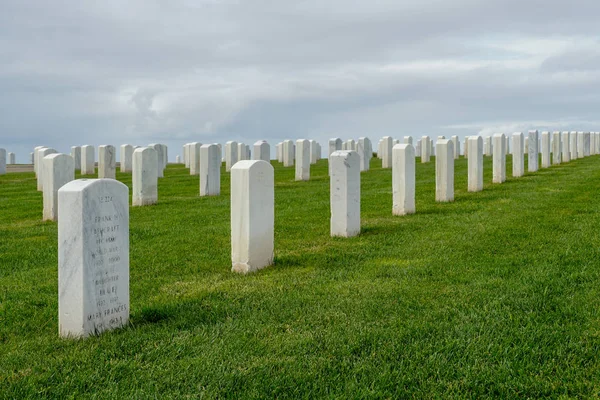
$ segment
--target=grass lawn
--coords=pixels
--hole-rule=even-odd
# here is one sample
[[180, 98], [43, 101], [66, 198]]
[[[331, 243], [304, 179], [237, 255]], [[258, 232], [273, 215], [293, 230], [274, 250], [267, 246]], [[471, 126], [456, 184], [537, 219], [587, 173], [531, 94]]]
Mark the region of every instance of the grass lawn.
[[[84, 340], [65, 340], [58, 338], [57, 291], [57, 224], [42, 220], [42, 194], [36, 190], [33, 172], [0, 175], [0, 398], [49, 397], [143, 398], [147, 397], [262, 398], [365, 398], [600, 397], [600, 156], [592, 156], [492, 185], [491, 157], [485, 157], [484, 192], [467, 193], [467, 159], [455, 163], [455, 203], [435, 203], [435, 161], [417, 165], [417, 214], [401, 217], [392, 216], [391, 171], [374, 158], [371, 171], [362, 174], [362, 234], [352, 239], [329, 238], [329, 182], [326, 159], [311, 168], [310, 182], [294, 182], [294, 170], [275, 162], [275, 266], [244, 277], [230, 272], [229, 175], [222, 171], [222, 196], [198, 198], [199, 181], [180, 165], [170, 165], [159, 183], [159, 205], [130, 209], [130, 268], [131, 322], [128, 327]], [[131, 175], [117, 173], [117, 178], [131, 187]], [[507, 176], [512, 175], [511, 157], [507, 158]]]

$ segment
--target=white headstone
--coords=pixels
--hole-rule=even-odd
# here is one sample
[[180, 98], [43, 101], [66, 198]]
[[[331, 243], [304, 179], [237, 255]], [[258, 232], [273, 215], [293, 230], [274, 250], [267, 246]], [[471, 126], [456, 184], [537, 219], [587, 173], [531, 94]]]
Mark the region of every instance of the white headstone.
[[33, 161], [34, 171], [37, 177], [38, 172], [37, 168], [38, 158], [38, 154], [37, 154], [39, 150], [46, 147], [47, 146], [35, 146], [33, 154], [34, 152]]
[[231, 224], [232, 272], [245, 273], [255, 271], [273, 264], [274, 238], [274, 170], [270, 163], [262, 160], [245, 160], [237, 163], [231, 170]]
[[225, 153], [226, 171], [229, 172], [234, 164], [239, 161], [238, 160], [238, 143], [235, 141], [228, 141], [225, 145]]
[[189, 166], [190, 171], [190, 175], [199, 175], [200, 173], [201, 156], [200, 152], [202, 143], [198, 142], [193, 142], [188, 144]]
[[438, 139], [436, 143], [436, 201], [441, 202], [450, 202], [454, 201], [454, 150], [452, 140]]
[[71, 157], [73, 158], [74, 162], [74, 169], [80, 171], [81, 169], [81, 147], [79, 146], [72, 146], [71, 149]]
[[491, 136], [486, 136], [484, 142], [484, 155], [487, 156], [492, 156], [493, 154], [493, 145]]
[[268, 142], [264, 140], [262, 140], [254, 143], [253, 148], [253, 159], [256, 160], [262, 160], [268, 163], [270, 163], [270, 146]]
[[401, 144], [393, 146], [392, 177], [393, 207], [392, 211], [393, 215], [401, 215], [412, 214], [416, 212], [415, 201], [415, 166], [415, 150], [411, 144]]
[[575, 161], [578, 157], [578, 136], [576, 131], [570, 131], [570, 159]]
[[381, 150], [382, 168], [392, 168], [392, 150], [394, 145], [392, 137], [388, 136], [382, 137]]
[[294, 166], [294, 160], [295, 152], [294, 143], [290, 140], [285, 140], [283, 143], [283, 161], [284, 167], [289, 167]]
[[469, 140], [468, 142], [469, 136], [465, 136], [463, 152], [463, 156], [466, 158], [468, 158], [468, 146]]
[[429, 136], [423, 136], [421, 140], [421, 163], [426, 163], [430, 162], [431, 150], [430, 140]]
[[165, 168], [164, 159], [165, 155], [164, 152], [164, 148], [161, 144], [155, 143], [151, 144], [147, 146], [155, 149], [157, 157], [157, 177], [160, 178], [164, 177], [164, 166]]
[[246, 145], [243, 143], [238, 143], [238, 161], [246, 160], [247, 158]]
[[561, 151], [562, 155], [562, 162], [569, 162], [571, 158], [570, 144], [571, 140], [569, 131], [565, 131], [561, 133], [562, 149]]
[[15, 163], [16, 165], [16, 160], [15, 153], [11, 152], [9, 152], [8, 155], [8, 164], [14, 165]]
[[468, 159], [468, 192], [475, 192], [483, 190], [483, 140], [481, 136], [470, 136], [469, 139], [468, 152], [469, 150]]
[[43, 191], [43, 187], [44, 167], [43, 158], [48, 155], [53, 154], [58, 152], [54, 149], [50, 148], [43, 148], [38, 150], [37, 157], [38, 155], [37, 163], [38, 167], [37, 184], [37, 191]]
[[133, 153], [134, 149], [132, 145], [126, 144], [120, 145], [120, 172], [125, 173], [131, 173], [132, 171]]
[[357, 152], [353, 151], [336, 151], [330, 155], [331, 166], [330, 187], [330, 207], [331, 213], [330, 228], [331, 236], [351, 237], [360, 234], [360, 158]]
[[513, 177], [519, 177], [523, 176], [525, 171], [524, 164], [524, 136], [522, 132], [517, 132], [512, 135], [513, 158], [512, 161], [512, 173]]
[[132, 206], [143, 206], [157, 203], [158, 197], [158, 171], [157, 167], [158, 163], [157, 158], [158, 158], [157, 151], [152, 147], [143, 147], [135, 150], [133, 154], [132, 177]]
[[114, 146], [110, 145], [102, 145], [97, 149], [99, 150], [98, 171], [98, 178], [116, 179], [116, 150]]
[[200, 196], [215, 196], [220, 194], [220, 169], [221, 163], [218, 146], [214, 144], [209, 145], [202, 145], [200, 149], [200, 169], [199, 173], [200, 177]]
[[454, 154], [453, 153], [454, 159], [459, 159], [460, 155], [460, 141], [458, 137], [458, 136], [455, 135], [451, 137], [451, 139], [453, 144]]
[[[404, 136], [403, 139], [403, 143], [406, 144], [410, 144], [412, 147], [413, 143], [413, 139], [412, 136]], [[414, 151], [414, 146], [413, 149]]]
[[536, 145], [538, 142], [538, 130], [528, 131], [529, 144], [528, 155], [528, 172], [536, 172], [538, 169], [538, 146]]
[[556, 165], [561, 163], [562, 143], [561, 138], [561, 132], [555, 131], [554, 131], [552, 135], [552, 165]]
[[578, 158], [583, 158], [585, 155], [585, 143], [584, 132], [580, 131], [581, 132], [577, 132], [577, 152]]
[[370, 161], [372, 157], [373, 152], [372, 151], [372, 147], [370, 139], [366, 137], [360, 137], [358, 141], [357, 147], [357, 151], [359, 155], [360, 159], [360, 171], [368, 171], [370, 168]]
[[176, 164], [181, 164], [181, 159], [180, 155], [176, 155], [176, 156], [175, 160]]
[[584, 132], [583, 135], [583, 153], [584, 157], [586, 157], [590, 156], [591, 152], [591, 136], [590, 132]]
[[310, 142], [305, 139], [300, 139], [296, 141], [296, 152], [295, 159], [296, 157], [295, 172], [295, 181], [305, 181], [310, 179]]
[[506, 181], [506, 140], [504, 134], [494, 134], [492, 138], [493, 164], [493, 183], [502, 183]]
[[[73, 157], [65, 154], [54, 153], [47, 156], [41, 161], [44, 163], [43, 172], [43, 179], [44, 183], [43, 188], [43, 220], [58, 221], [58, 190], [69, 182], [74, 180], [75, 173]], [[70, 212], [68, 209], [63, 212]]]
[[33, 165], [34, 163], [34, 153], [32, 152], [29, 153], [30, 159], [30, 164]]
[[0, 175], [2, 175], [6, 174], [6, 151], [4, 148], [0, 148]]
[[81, 175], [95, 175], [95, 150], [93, 146], [89, 145], [81, 146]]
[[540, 145], [541, 153], [541, 168], [549, 168], [551, 165], [551, 141], [550, 132], [544, 130], [541, 134], [541, 147]]
[[104, 331], [126, 326], [129, 318], [129, 222], [128, 189], [123, 183], [110, 179], [83, 179], [69, 182], [58, 191], [59, 206], [58, 227], [58, 286], [59, 336], [78, 338], [99, 334]]
[[186, 143], [184, 146], [184, 157], [185, 167], [187, 168], [191, 167], [189, 165], [190, 156], [189, 155], [190, 143]]

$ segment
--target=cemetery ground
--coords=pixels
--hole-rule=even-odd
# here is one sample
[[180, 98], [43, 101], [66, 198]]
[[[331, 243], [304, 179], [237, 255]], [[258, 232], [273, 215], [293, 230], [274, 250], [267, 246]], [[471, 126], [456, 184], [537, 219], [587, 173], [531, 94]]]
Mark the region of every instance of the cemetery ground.
[[[356, 238], [331, 238], [329, 234], [329, 182], [326, 159], [311, 167], [311, 181], [294, 182], [294, 170], [275, 162], [275, 266], [245, 276], [231, 273], [229, 174], [222, 171], [222, 196], [199, 198], [197, 178], [181, 165], [169, 165], [159, 183], [159, 205], [130, 208], [130, 274], [131, 318], [128, 327], [83, 340], [70, 340], [58, 338], [57, 291], [57, 224], [42, 221], [42, 192], [37, 192], [33, 173], [16, 173], [0, 176], [0, 397], [99, 397], [277, 397], [281, 398], [444, 397], [594, 397], [600, 395], [600, 156], [591, 156], [512, 179], [511, 156], [507, 157], [507, 183], [492, 184], [491, 157], [485, 157], [484, 192], [467, 193], [467, 159], [456, 161], [455, 202], [435, 203], [435, 162], [417, 164], [416, 215], [392, 216], [391, 169], [381, 169], [381, 161], [373, 158], [371, 171], [362, 173], [362, 233]], [[131, 174], [116, 173], [119, 180], [131, 187]]]

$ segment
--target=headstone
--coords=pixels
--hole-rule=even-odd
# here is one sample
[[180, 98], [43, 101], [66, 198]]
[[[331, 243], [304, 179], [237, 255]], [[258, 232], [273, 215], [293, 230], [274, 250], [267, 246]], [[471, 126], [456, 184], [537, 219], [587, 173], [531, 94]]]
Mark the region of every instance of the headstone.
[[381, 156], [382, 162], [382, 168], [392, 168], [392, 158], [393, 140], [390, 136], [386, 136], [382, 138], [381, 150], [382, 154]]
[[199, 170], [200, 180], [200, 196], [215, 196], [220, 194], [220, 163], [221, 165], [218, 146], [213, 144], [209, 145], [202, 145], [200, 149], [200, 166]]
[[[412, 147], [413, 143], [413, 139], [412, 136], [404, 136], [403, 141], [404, 144], [410, 144]], [[414, 146], [413, 149], [414, 151]]]
[[81, 171], [81, 147], [79, 146], [72, 146], [71, 149], [71, 157], [73, 158], [74, 164], [74, 169], [78, 171]]
[[34, 153], [32, 152], [29, 153], [30, 159], [30, 164], [33, 165], [34, 163]]
[[502, 183], [506, 181], [506, 140], [504, 134], [494, 134], [492, 138], [493, 160], [493, 183]]
[[81, 175], [95, 175], [95, 150], [93, 146], [89, 145], [81, 146]]
[[554, 133], [553, 131], [552, 142], [552, 164], [556, 165], [561, 163], [562, 144], [561, 139], [561, 132], [555, 131]]
[[512, 154], [511, 151], [510, 142], [510, 138], [507, 134], [505, 137], [505, 152], [508, 156], [508, 154]]
[[296, 150], [295, 181], [305, 181], [310, 179], [310, 144], [308, 140], [304, 139], [300, 139], [296, 141]]
[[331, 138], [333, 139], [329, 139], [329, 151], [328, 156], [332, 154], [332, 153], [336, 151], [341, 150], [342, 144], [342, 140], [339, 138]]
[[512, 161], [513, 177], [519, 177], [523, 176], [525, 171], [524, 164], [524, 136], [522, 132], [517, 132], [512, 134], [513, 159]]
[[97, 149], [99, 150], [98, 173], [98, 178], [116, 179], [116, 150], [114, 146], [110, 145], [102, 145]]
[[421, 140], [417, 140], [416, 142], [415, 151], [415, 156], [421, 157]]
[[450, 202], [454, 201], [454, 150], [452, 140], [438, 139], [436, 145], [436, 201], [441, 202]]
[[577, 133], [577, 152], [578, 158], [583, 158], [585, 155], [585, 137], [584, 132], [580, 131], [578, 132]]
[[331, 236], [351, 237], [360, 234], [360, 158], [356, 151], [337, 151], [331, 154], [330, 199], [330, 207], [331, 213], [330, 228]]
[[37, 154], [39, 150], [46, 147], [47, 146], [35, 146], [33, 154], [34, 152], [33, 161], [34, 171], [37, 178], [38, 172], [37, 168], [38, 164], [38, 154]]
[[468, 192], [477, 192], [483, 190], [483, 140], [481, 136], [470, 136], [469, 139], [468, 152], [469, 150], [468, 159]]
[[529, 154], [529, 139], [528, 137], [524, 137], [524, 154], [527, 155]]
[[569, 162], [571, 158], [570, 144], [571, 142], [570, 132], [568, 131], [563, 131], [561, 136], [562, 140], [562, 162]]
[[184, 157], [185, 167], [188, 168], [190, 167], [189, 162], [190, 158], [189, 154], [190, 150], [190, 143], [186, 143], [184, 146]]
[[232, 271], [245, 274], [272, 265], [273, 261], [274, 241], [274, 170], [270, 163], [262, 160], [247, 160], [238, 162], [231, 170], [231, 225]]
[[283, 161], [284, 167], [289, 167], [294, 166], [294, 158], [295, 152], [294, 143], [290, 140], [285, 140], [283, 143]]
[[493, 154], [493, 146], [492, 139], [490, 136], [486, 136], [484, 142], [484, 155], [487, 156], [492, 156]]
[[6, 173], [6, 151], [4, 148], [0, 148], [0, 175], [5, 175]]
[[421, 140], [421, 163], [426, 163], [430, 162], [431, 151], [430, 140], [428, 136], [423, 136]]
[[586, 157], [590, 156], [591, 152], [591, 136], [590, 132], [584, 132], [583, 135], [583, 153], [584, 157]]
[[143, 206], [156, 204], [158, 199], [158, 170], [157, 151], [152, 147], [143, 147], [135, 150], [133, 154], [132, 177], [132, 206]]
[[37, 184], [37, 191], [43, 191], [43, 185], [44, 169], [43, 158], [48, 155], [53, 154], [58, 152], [54, 149], [50, 148], [43, 148], [38, 150], [38, 158], [36, 162], [38, 167]]
[[278, 142], [276, 146], [276, 158], [278, 162], [283, 163], [283, 144], [282, 142]]
[[549, 168], [551, 165], [551, 149], [550, 136], [550, 132], [544, 130], [541, 135], [541, 168]]
[[201, 153], [201, 149], [202, 143], [198, 142], [193, 142], [188, 144], [189, 163], [190, 175], [194, 176], [200, 174]]
[[372, 151], [372, 147], [370, 139], [366, 137], [360, 137], [358, 141], [357, 147], [357, 151], [359, 155], [360, 159], [360, 171], [368, 171], [370, 168], [370, 163], [372, 156], [373, 152]]
[[270, 163], [270, 146], [267, 141], [263, 140], [262, 140], [255, 142], [253, 146], [253, 159], [256, 160], [262, 160], [266, 162]]
[[238, 143], [238, 161], [246, 160], [247, 153], [246, 150], [246, 145], [243, 143]]
[[225, 153], [226, 171], [229, 172], [234, 164], [238, 161], [238, 143], [235, 141], [228, 141], [225, 145]]
[[58, 286], [59, 336], [65, 337], [79, 338], [97, 334], [127, 325], [130, 311], [129, 296], [129, 223], [128, 188], [123, 183], [110, 179], [84, 179], [69, 182], [58, 191], [59, 208], [58, 225]]
[[176, 155], [176, 164], [181, 164], [181, 160], [180, 155]]
[[[54, 153], [43, 158], [42, 163], [44, 164], [43, 171], [43, 179], [44, 183], [43, 188], [43, 220], [58, 221], [58, 190], [69, 182], [74, 180], [75, 173], [73, 157], [65, 154]], [[68, 208], [62, 212], [72, 212]]]
[[403, 215], [412, 214], [416, 212], [415, 201], [415, 150], [411, 144], [400, 144], [393, 147], [392, 187], [393, 197], [393, 207], [392, 211], [393, 215]]
[[168, 164], [168, 146], [165, 144], [160, 144], [160, 145], [162, 149], [163, 170], [166, 169], [166, 168]]
[[132, 171], [133, 153], [134, 149], [132, 145], [126, 144], [120, 145], [120, 172], [125, 173], [131, 173]]
[[576, 131], [571, 131], [570, 134], [570, 158], [575, 161], [578, 157], [578, 136]]
[[161, 144], [155, 143], [153, 143], [148, 145], [148, 147], [154, 148], [156, 152], [157, 158], [157, 177], [160, 178], [164, 177], [164, 148]]
[[459, 159], [460, 155], [460, 141], [458, 137], [458, 136], [455, 135], [451, 137], [451, 138], [453, 145], [454, 154], [453, 155], [454, 159]]
[[316, 164], [318, 159], [318, 154], [317, 156], [318, 148], [318, 143], [314, 140], [309, 140], [310, 163], [312, 164]]
[[528, 132], [529, 143], [528, 158], [528, 172], [536, 172], [538, 169], [538, 146], [536, 145], [538, 142], [538, 130], [533, 130]]
[[468, 143], [469, 136], [465, 136], [463, 152], [463, 156], [466, 158], [468, 158]]
[[9, 152], [8, 155], [8, 164], [14, 165], [15, 163], [16, 165], [16, 160], [15, 153], [11, 152]]

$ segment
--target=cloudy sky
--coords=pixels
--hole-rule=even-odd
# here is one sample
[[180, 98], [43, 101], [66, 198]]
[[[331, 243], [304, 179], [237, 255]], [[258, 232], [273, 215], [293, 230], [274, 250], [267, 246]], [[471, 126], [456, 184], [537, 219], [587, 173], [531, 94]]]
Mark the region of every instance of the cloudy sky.
[[324, 145], [329, 137], [354, 138], [365, 135], [376, 141], [382, 136], [466, 135], [527, 130], [600, 130], [600, 48], [598, 28], [599, 0], [232, 0], [106, 0], [97, 2], [70, 0], [0, 0], [0, 146], [17, 153], [17, 161], [24, 162], [34, 145], [47, 145], [66, 153], [72, 145], [167, 143], [172, 162], [187, 141], [211, 142], [268, 140], [272, 145], [284, 139], [317, 139]]

